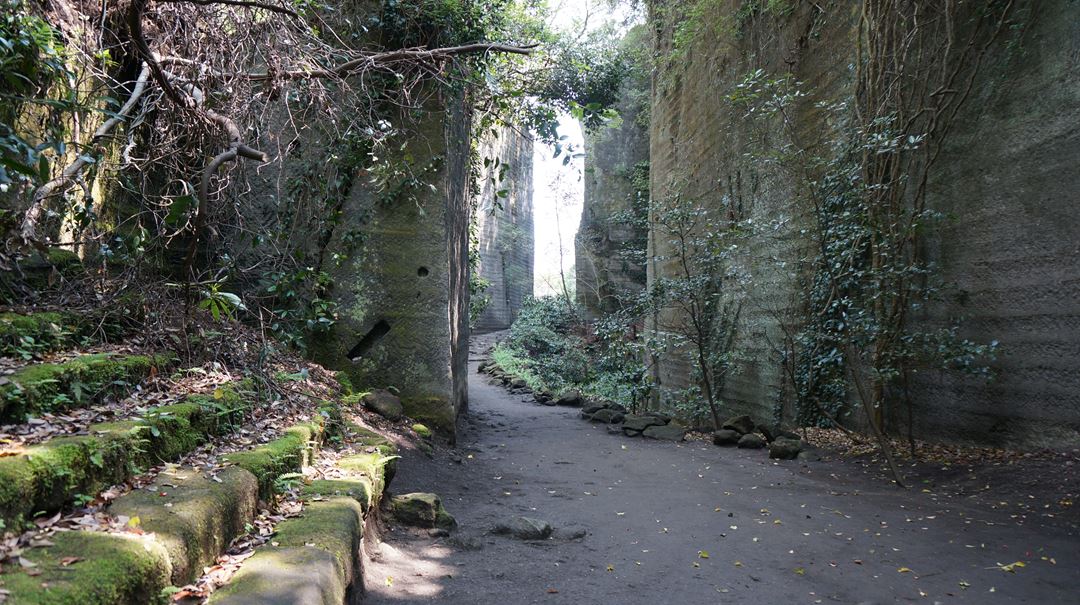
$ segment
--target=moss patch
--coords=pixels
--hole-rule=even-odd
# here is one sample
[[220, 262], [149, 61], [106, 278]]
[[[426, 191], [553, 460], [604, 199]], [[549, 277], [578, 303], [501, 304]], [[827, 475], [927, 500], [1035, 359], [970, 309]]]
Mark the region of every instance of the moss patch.
[[360, 504], [351, 498], [340, 497], [326, 501], [308, 503], [301, 517], [283, 521], [277, 525], [275, 539], [277, 546], [264, 544], [244, 565], [230, 583], [213, 594], [209, 603], [343, 603], [349, 586], [360, 580], [360, 545], [363, 532], [363, 512]]
[[283, 436], [265, 445], [250, 450], [228, 454], [224, 459], [252, 473], [259, 482], [260, 497], [267, 498], [274, 493], [274, 482], [281, 475], [300, 471], [311, 459], [314, 449], [321, 440], [323, 432], [322, 420], [296, 425], [285, 430]]
[[306, 501], [314, 501], [315, 499], [337, 497], [349, 497], [360, 503], [365, 515], [375, 502], [375, 491], [373, 487], [373, 480], [369, 477], [359, 477], [351, 479], [316, 480], [305, 486], [301, 492], [301, 497]]
[[163, 472], [149, 488], [132, 491], [116, 500], [108, 509], [111, 514], [139, 518], [141, 530], [153, 533], [168, 553], [172, 570], [171, 581], [177, 585], [183, 585], [194, 579], [205, 566], [211, 564], [235, 537], [243, 533], [245, 524], [253, 519], [256, 511], [258, 488], [255, 478], [248, 472], [239, 468], [226, 468], [216, 475], [220, 482], [204, 477], [199, 469], [181, 468]]
[[234, 406], [246, 406], [239, 384], [221, 389], [222, 396], [219, 400], [195, 395], [181, 403], [154, 409], [142, 418], [121, 422], [92, 425], [85, 436], [58, 438], [30, 448], [21, 456], [0, 458], [0, 517], [9, 528], [16, 528], [36, 512], [52, 512], [71, 502], [77, 494], [93, 494], [134, 474], [139, 468], [176, 459], [207, 441], [211, 436], [225, 433], [232, 429], [233, 414], [242, 413], [242, 409], [222, 415], [217, 405], [225, 401]]
[[26, 367], [8, 376], [9, 383], [0, 386], [0, 422], [19, 422], [28, 414], [48, 411], [53, 412], [91, 404], [107, 392], [126, 389], [147, 376], [156, 368], [163, 368], [175, 363], [176, 358], [173, 354], [120, 356], [106, 354], [84, 355], [66, 362], [53, 364], [39, 364]]
[[[5, 573], [0, 574], [4, 589], [10, 591], [10, 602], [25, 605], [142, 605], [153, 601], [169, 583], [169, 562], [164, 549], [150, 538], [143, 536], [123, 536], [100, 533], [75, 531], [59, 533], [50, 538], [53, 546], [25, 550], [24, 556], [36, 564], [41, 575], [30, 576], [17, 566], [5, 566]], [[60, 562], [66, 557], [79, 557], [79, 561], [63, 566]]]
[[63, 311], [50, 311], [25, 314], [11, 313], [0, 313], [0, 356], [23, 357], [28, 353], [39, 353], [72, 348], [82, 344], [120, 336], [126, 332], [125, 324], [130, 321], [130, 316], [139, 314], [130, 305], [121, 303], [115, 306], [107, 307], [88, 313], [75, 313]]
[[429, 397], [417, 397], [403, 398], [402, 402], [407, 416], [442, 431], [453, 432], [456, 421], [453, 406], [444, 398], [433, 396]]

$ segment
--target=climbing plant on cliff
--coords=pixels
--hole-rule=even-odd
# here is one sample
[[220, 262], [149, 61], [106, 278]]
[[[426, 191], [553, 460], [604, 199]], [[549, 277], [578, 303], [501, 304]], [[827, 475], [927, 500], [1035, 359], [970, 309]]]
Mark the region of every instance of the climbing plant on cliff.
[[[978, 7], [869, 0], [862, 3], [857, 26], [857, 52], [854, 98], [839, 103], [812, 102], [813, 93], [791, 78], [758, 71], [749, 75], [730, 98], [750, 118], [778, 126], [784, 134], [783, 144], [764, 145], [762, 156], [793, 171], [813, 221], [806, 325], [795, 336], [795, 353], [787, 359], [800, 401], [803, 420], [841, 414], [852, 391], [893, 470], [897, 483], [902, 481], [884, 437], [887, 421], [906, 399], [910, 434], [912, 408], [907, 389], [911, 375], [923, 369], [949, 369], [985, 375], [996, 344], [978, 344], [962, 338], [957, 324], [925, 327], [924, 308], [947, 293], [925, 251], [927, 233], [944, 218], [928, 204], [928, 185], [958, 113], [968, 97], [990, 46], [1017, 27], [1012, 1], [992, 2]], [[811, 106], [826, 115], [831, 126], [817, 139], [795, 127], [797, 112]]]

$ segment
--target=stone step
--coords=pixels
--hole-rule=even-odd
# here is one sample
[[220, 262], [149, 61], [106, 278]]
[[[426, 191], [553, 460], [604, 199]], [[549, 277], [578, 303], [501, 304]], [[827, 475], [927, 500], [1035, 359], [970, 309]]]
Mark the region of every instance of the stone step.
[[115, 308], [110, 306], [88, 313], [78, 313], [66, 311], [43, 311], [27, 313], [0, 312], [0, 355], [20, 359], [29, 359], [36, 355], [69, 349], [121, 338], [128, 331], [133, 315], [138, 315], [137, 310], [124, 308], [120, 305]]
[[[183, 467], [165, 470], [148, 486], [120, 497], [107, 509], [111, 515], [128, 517], [129, 523], [143, 532], [143, 536], [75, 531], [59, 533], [52, 537], [53, 546], [29, 549], [23, 555], [36, 566], [37, 575], [26, 574], [27, 569], [11, 570], [2, 577], [13, 603], [109, 605], [144, 605], [161, 602], [164, 588], [188, 584], [219, 556], [255, 517], [261, 484], [272, 486], [279, 477], [302, 470], [302, 465], [319, 446], [325, 423], [321, 414], [318, 420], [288, 429], [283, 437], [234, 457], [241, 460], [209, 477], [199, 469]], [[350, 523], [348, 516], [338, 514], [333, 521]], [[359, 502], [352, 498], [347, 498], [357, 510], [363, 510]], [[299, 443], [298, 436], [305, 436], [315, 441]], [[250, 468], [263, 474], [259, 477]]]
[[10, 424], [23, 421], [27, 415], [45, 412], [54, 412], [91, 405], [108, 392], [125, 392], [152, 373], [166, 368], [177, 362], [176, 356], [170, 353], [151, 355], [117, 355], [104, 353], [85, 355], [65, 362], [30, 365], [2, 378], [0, 386], [0, 423]]
[[375, 512], [393, 473], [396, 458], [394, 445], [378, 434], [354, 426], [352, 445], [363, 451], [341, 458], [336, 465], [343, 475], [340, 479], [313, 481], [304, 488], [301, 495], [306, 501], [302, 516], [278, 523], [273, 541], [258, 548], [255, 554], [246, 561], [231, 582], [211, 595], [210, 605], [339, 605], [359, 602], [362, 595], [362, 563], [366, 518]]
[[214, 437], [234, 430], [251, 403], [243, 394], [248, 384], [240, 382], [221, 387], [215, 396], [191, 395], [181, 403], [155, 408], [140, 418], [118, 422], [90, 425], [87, 435], [56, 438], [28, 448], [20, 455], [0, 458], [0, 517], [8, 529], [17, 530], [33, 515], [40, 512], [51, 513], [70, 503], [80, 494], [92, 495], [111, 485], [122, 482], [143, 468], [177, 459]]

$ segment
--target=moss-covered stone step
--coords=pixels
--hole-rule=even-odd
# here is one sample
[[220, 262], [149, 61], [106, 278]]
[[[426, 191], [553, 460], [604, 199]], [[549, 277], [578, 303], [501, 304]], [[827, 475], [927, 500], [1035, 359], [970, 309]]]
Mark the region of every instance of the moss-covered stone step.
[[0, 386], [0, 422], [9, 423], [22, 421], [27, 414], [59, 411], [92, 403], [103, 394], [111, 390], [122, 390], [147, 377], [156, 369], [163, 369], [176, 362], [176, 356], [170, 353], [151, 355], [127, 355], [97, 354], [85, 355], [66, 362], [30, 365], [5, 377], [5, 383]]
[[316, 420], [295, 425], [285, 430], [283, 436], [265, 445], [253, 449], [227, 454], [224, 460], [248, 471], [254, 475], [258, 482], [260, 498], [267, 499], [276, 492], [275, 484], [279, 478], [294, 473], [298, 473], [306, 466], [310, 464], [323, 439], [325, 422], [324, 418], [320, 416]]
[[231, 582], [211, 595], [209, 603], [213, 605], [280, 605], [313, 604], [338, 605], [354, 602], [362, 590], [361, 549], [364, 526], [364, 510], [358, 501], [348, 497], [336, 497], [307, 504], [301, 517], [286, 520], [278, 524], [273, 543], [264, 545], [246, 561]]
[[55, 511], [70, 503], [80, 494], [92, 495], [110, 485], [123, 481], [139, 470], [164, 461], [172, 461], [202, 445], [212, 437], [233, 430], [250, 404], [244, 393], [246, 383], [240, 382], [217, 389], [216, 396], [194, 395], [177, 404], [155, 408], [141, 418], [121, 422], [92, 425], [85, 436], [57, 438], [27, 449], [22, 455], [0, 458], [0, 517], [9, 529], [17, 528], [36, 513]]
[[150, 485], [122, 496], [109, 506], [110, 514], [139, 520], [138, 527], [152, 533], [168, 554], [171, 566], [171, 582], [181, 586], [195, 579], [205, 566], [212, 563], [255, 517], [258, 497], [258, 484], [252, 473], [237, 467], [223, 469], [212, 479], [196, 468], [180, 467], [162, 472]]
[[67, 349], [121, 337], [126, 331], [132, 314], [123, 304], [88, 313], [79, 313], [63, 311], [45, 311], [21, 314], [8, 312], [0, 313], [0, 356], [24, 358], [43, 353]]
[[[85, 532], [67, 532], [46, 551], [31, 548], [43, 573], [36, 578], [52, 587], [45, 596], [21, 571], [0, 574], [0, 586], [10, 591], [14, 603], [83, 604], [145, 604], [163, 602], [162, 590], [171, 585], [183, 585], [195, 579], [255, 517], [260, 483], [273, 486], [276, 480], [307, 465], [322, 433], [322, 419], [289, 428], [283, 437], [266, 445], [228, 456], [234, 464], [217, 472], [216, 480], [193, 468], [181, 467], [164, 470], [150, 485], [120, 497], [107, 509], [111, 515], [129, 517], [130, 523], [147, 533], [135, 548], [131, 537]], [[336, 498], [348, 501], [343, 507], [339, 502], [331, 521], [318, 521], [326, 537], [280, 526], [275, 541], [289, 546], [316, 543], [336, 553], [347, 550], [336, 543], [346, 539], [331, 533], [328, 523], [338, 524], [348, 537], [362, 529], [363, 508], [356, 498]], [[350, 572], [355, 559], [316, 562], [319, 578], [333, 579]], [[117, 578], [116, 569], [131, 568], [132, 577]], [[92, 557], [94, 562], [78, 569], [79, 574], [64, 574]], [[118, 586], [102, 590], [101, 579], [117, 582]], [[55, 562], [78, 560], [67, 567]], [[258, 479], [248, 468], [260, 472]], [[316, 513], [311, 521], [323, 518]]]
[[171, 572], [168, 552], [152, 535], [113, 534], [73, 531], [58, 533], [51, 537], [52, 546], [27, 549], [21, 554], [36, 567], [6, 566], [0, 577], [2, 588], [8, 591], [8, 603], [20, 605], [144, 605], [161, 601], [160, 596], [169, 583]]

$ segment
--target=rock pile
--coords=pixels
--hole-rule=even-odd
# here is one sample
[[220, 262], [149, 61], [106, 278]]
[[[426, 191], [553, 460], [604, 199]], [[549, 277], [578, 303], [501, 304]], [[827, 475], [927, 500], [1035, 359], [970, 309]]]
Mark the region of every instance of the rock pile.
[[[606, 426], [608, 432], [633, 437], [641, 437], [661, 440], [680, 441], [685, 439], [688, 429], [674, 422], [671, 416], [662, 412], [648, 411], [633, 414], [624, 406], [614, 403], [593, 402], [578, 391], [570, 391], [556, 395], [542, 390], [531, 391], [524, 380], [507, 372], [491, 360], [480, 363], [479, 371], [487, 374], [514, 393], [531, 392], [539, 405], [581, 408], [580, 416], [584, 420]], [[782, 430], [773, 430], [766, 426], [758, 424], [748, 415], [737, 415], [728, 419], [711, 435], [714, 445], [755, 450], [767, 449], [771, 459], [788, 460], [797, 459], [808, 460], [820, 457], [809, 451], [797, 434]]]

